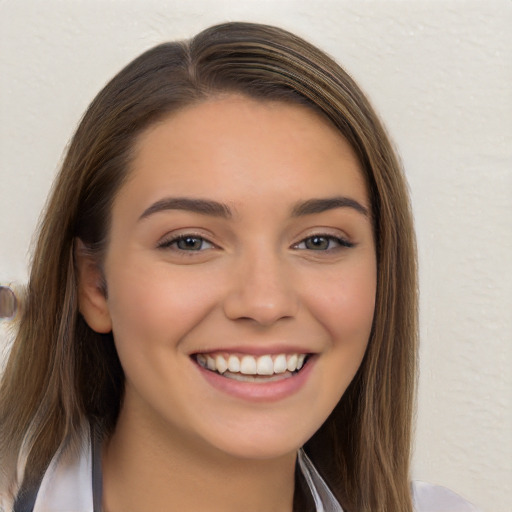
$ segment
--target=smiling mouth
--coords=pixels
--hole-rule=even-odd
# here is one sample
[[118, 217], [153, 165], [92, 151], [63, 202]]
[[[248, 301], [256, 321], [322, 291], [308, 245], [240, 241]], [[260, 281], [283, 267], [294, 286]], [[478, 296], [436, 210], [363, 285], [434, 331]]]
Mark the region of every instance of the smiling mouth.
[[291, 353], [293, 354], [263, 355], [257, 357], [250, 355], [239, 356], [232, 354], [207, 354], [201, 353], [195, 355], [194, 358], [201, 367], [224, 377], [242, 382], [271, 382], [285, 379], [293, 376], [300, 372], [308, 360], [309, 354]]

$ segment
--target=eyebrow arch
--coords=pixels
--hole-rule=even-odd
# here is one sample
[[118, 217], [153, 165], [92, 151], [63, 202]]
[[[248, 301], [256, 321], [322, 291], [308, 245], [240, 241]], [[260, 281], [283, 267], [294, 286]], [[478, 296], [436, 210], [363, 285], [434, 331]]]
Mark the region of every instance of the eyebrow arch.
[[211, 200], [199, 199], [195, 199], [184, 197], [169, 197], [157, 201], [146, 209], [139, 218], [139, 221], [155, 213], [170, 210], [183, 210], [206, 215], [224, 218], [228, 219], [232, 217], [232, 211], [227, 205]]
[[306, 215], [321, 213], [332, 209], [349, 207], [353, 209], [365, 216], [369, 217], [369, 212], [367, 208], [354, 199], [342, 196], [335, 197], [329, 198], [312, 199], [296, 204], [292, 211], [292, 216], [296, 217]]

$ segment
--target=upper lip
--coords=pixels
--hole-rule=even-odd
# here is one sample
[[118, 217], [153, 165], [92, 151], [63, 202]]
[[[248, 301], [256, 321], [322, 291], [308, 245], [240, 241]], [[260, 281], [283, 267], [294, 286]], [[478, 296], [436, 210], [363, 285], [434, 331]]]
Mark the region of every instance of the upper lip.
[[268, 355], [291, 354], [310, 354], [316, 352], [310, 349], [312, 348], [296, 345], [288, 344], [268, 345], [260, 344], [247, 346], [243, 345], [214, 347], [208, 348], [203, 347], [190, 353], [190, 355], [217, 353], [239, 354], [257, 356]]

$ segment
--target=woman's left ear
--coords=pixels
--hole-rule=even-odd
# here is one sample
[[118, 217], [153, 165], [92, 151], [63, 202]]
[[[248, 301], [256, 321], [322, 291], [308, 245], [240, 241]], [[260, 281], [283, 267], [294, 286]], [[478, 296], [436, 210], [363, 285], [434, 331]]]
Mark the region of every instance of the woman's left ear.
[[96, 332], [101, 333], [109, 333], [112, 329], [112, 325], [103, 273], [96, 260], [87, 250], [83, 242], [77, 238], [74, 245], [74, 254], [77, 273], [79, 310], [89, 327]]

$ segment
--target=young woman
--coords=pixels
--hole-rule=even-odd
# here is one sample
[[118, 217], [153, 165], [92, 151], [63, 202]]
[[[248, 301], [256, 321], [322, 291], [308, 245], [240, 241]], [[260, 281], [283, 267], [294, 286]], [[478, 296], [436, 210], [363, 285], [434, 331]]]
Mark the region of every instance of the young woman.
[[101, 91], [87, 111], [73, 139], [42, 221], [18, 333], [0, 387], [0, 448], [3, 507], [17, 511], [278, 511], [412, 512], [437, 510], [468, 511], [475, 509], [449, 491], [408, 481], [414, 395], [417, 336], [416, 262], [413, 228], [404, 178], [382, 126], [360, 89], [332, 59], [296, 36], [274, 27], [232, 22], [207, 29], [189, 41], [159, 45], [134, 60]]

